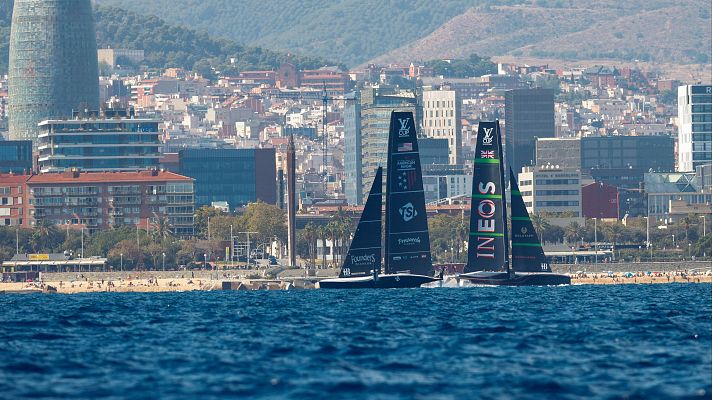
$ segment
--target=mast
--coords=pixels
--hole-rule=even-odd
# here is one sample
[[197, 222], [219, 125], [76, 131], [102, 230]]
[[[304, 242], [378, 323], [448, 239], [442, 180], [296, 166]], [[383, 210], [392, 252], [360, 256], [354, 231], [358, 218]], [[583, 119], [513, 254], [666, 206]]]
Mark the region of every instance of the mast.
[[296, 194], [295, 148], [293, 135], [290, 134], [287, 151], [287, 206], [288, 228], [288, 249], [289, 267], [295, 267], [296, 265]]
[[503, 223], [504, 228], [503, 232], [504, 236], [504, 260], [506, 271], [511, 274], [510, 256], [509, 247], [509, 231], [507, 221], [507, 205], [505, 189], [506, 188], [505, 179], [503, 154], [502, 145], [502, 138], [499, 121], [496, 119], [496, 129], [497, 131], [499, 152], [501, 159], [499, 165], [500, 184], [502, 188], [502, 201]]

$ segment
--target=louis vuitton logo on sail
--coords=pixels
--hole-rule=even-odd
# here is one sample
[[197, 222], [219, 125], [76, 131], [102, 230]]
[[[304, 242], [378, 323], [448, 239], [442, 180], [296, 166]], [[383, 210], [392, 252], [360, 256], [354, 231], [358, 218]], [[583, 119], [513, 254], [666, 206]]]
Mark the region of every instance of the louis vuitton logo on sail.
[[484, 133], [485, 135], [482, 140], [483, 145], [485, 145], [489, 146], [493, 144], [493, 137], [492, 135], [494, 128], [483, 128]]
[[398, 134], [399, 138], [409, 137], [410, 132], [409, 125], [410, 118], [398, 118], [398, 120], [400, 124], [400, 128]]

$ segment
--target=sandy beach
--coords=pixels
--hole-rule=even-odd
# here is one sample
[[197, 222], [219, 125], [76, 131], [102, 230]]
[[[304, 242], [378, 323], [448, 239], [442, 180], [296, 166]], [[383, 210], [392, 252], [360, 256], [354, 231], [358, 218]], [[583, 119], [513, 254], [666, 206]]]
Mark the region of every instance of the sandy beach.
[[[282, 282], [273, 280], [268, 282], [243, 278], [237, 279], [162, 278], [150, 277], [137, 278], [106, 280], [90, 280], [86, 278], [82, 280], [56, 281], [49, 280], [42, 283], [29, 282], [23, 283], [0, 283], [0, 293], [27, 292], [47, 292], [65, 294], [100, 292], [176, 292], [202, 290], [222, 290], [222, 282], [225, 280], [242, 282], [244, 289], [249, 290], [284, 290], [288, 283], [295, 279], [283, 279]], [[683, 271], [668, 271], [670, 272], [651, 274], [646, 273], [586, 274], [572, 274], [572, 284], [577, 285], [592, 284], [596, 285], [609, 284], [653, 284], [676, 283], [712, 283], [712, 276], [701, 274], [688, 274]]]

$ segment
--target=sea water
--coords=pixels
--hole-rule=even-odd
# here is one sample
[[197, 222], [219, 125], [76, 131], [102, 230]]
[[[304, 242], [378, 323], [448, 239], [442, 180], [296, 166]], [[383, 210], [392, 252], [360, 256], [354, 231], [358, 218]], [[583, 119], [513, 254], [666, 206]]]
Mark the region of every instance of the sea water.
[[117, 293], [66, 295], [0, 295], [0, 398], [152, 398], [201, 399], [223, 398], [374, 399], [571, 398], [712, 398], [712, 284], [666, 284], [601, 286], [449, 288], [399, 290], [207, 292], [141, 294]]

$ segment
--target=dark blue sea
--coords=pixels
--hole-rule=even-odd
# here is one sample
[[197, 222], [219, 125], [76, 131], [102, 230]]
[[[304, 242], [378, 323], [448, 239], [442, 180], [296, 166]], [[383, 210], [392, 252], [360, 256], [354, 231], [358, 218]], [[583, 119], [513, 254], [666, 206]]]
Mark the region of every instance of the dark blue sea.
[[302, 399], [576, 399], [581, 398], [634, 399], [712, 398], [712, 284], [668, 284], [510, 288], [451, 288], [371, 291], [203, 292], [151, 294], [0, 295], [0, 399], [36, 398], [197, 399], [237, 398]]

